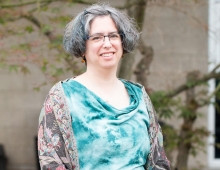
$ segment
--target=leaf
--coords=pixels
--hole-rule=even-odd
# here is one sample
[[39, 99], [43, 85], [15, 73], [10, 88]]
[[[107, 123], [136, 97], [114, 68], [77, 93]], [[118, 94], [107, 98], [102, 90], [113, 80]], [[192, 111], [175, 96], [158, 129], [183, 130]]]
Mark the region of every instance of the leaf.
[[197, 112], [190, 109], [186, 106], [181, 106], [183, 107], [179, 107], [179, 109], [181, 112], [179, 116], [180, 119], [181, 117], [186, 119], [189, 118], [194, 118], [197, 114]]
[[47, 69], [48, 63], [47, 59], [44, 58], [43, 61], [43, 66], [41, 68], [42, 72], [45, 73]]
[[63, 48], [62, 44], [63, 38], [62, 36], [57, 36], [49, 45], [48, 43], [50, 49], [51, 48], [56, 48], [62, 50]]
[[5, 68], [5, 64], [4, 63], [0, 63], [0, 68]]
[[22, 71], [25, 75], [26, 74], [30, 73], [30, 71], [27, 67], [23, 66], [21, 68], [21, 73]]
[[68, 16], [59, 16], [49, 19], [54, 22], [58, 23], [62, 26], [65, 26], [69, 21], [70, 23], [70, 17]]
[[10, 65], [9, 67], [9, 71], [12, 72], [13, 71], [18, 72], [18, 65]]
[[44, 6], [43, 8], [42, 6], [40, 10], [43, 11], [47, 11], [48, 10], [48, 6]]
[[55, 8], [56, 7], [52, 8], [51, 12], [53, 13], [57, 13], [60, 12], [60, 8], [57, 7]]
[[216, 143], [216, 146], [219, 150], [220, 148], [220, 143]]
[[41, 87], [46, 85], [48, 83], [44, 82], [40, 84], [39, 85], [34, 87], [33, 90], [38, 91], [39, 92]]
[[22, 43], [24, 44], [15, 45], [17, 46], [12, 46], [13, 49], [26, 50], [30, 51], [31, 47], [32, 46], [28, 43]]
[[194, 84], [195, 83], [191, 81], [187, 81], [189, 82], [186, 82], [186, 86], [189, 87], [193, 86]]
[[59, 76], [63, 74], [64, 74], [63, 68], [57, 68], [55, 74], [53, 75], [58, 76]]
[[47, 33], [52, 31], [53, 29], [51, 25], [43, 25], [42, 30], [43, 33]]
[[39, 92], [40, 91], [40, 87], [34, 87], [33, 89], [34, 91], [38, 91]]
[[5, 20], [4, 22], [3, 18], [0, 18], [0, 24], [3, 24], [1, 25], [5, 24]]
[[158, 113], [160, 118], [164, 118], [167, 119], [172, 117], [174, 113], [175, 107], [177, 107], [178, 103], [179, 103], [179, 99], [178, 98], [174, 100], [175, 99], [165, 97], [165, 94], [167, 94], [163, 91], [158, 91], [151, 93], [150, 97], [157, 113]]
[[28, 26], [24, 29], [29, 33], [32, 33], [34, 29], [33, 28], [32, 26]]

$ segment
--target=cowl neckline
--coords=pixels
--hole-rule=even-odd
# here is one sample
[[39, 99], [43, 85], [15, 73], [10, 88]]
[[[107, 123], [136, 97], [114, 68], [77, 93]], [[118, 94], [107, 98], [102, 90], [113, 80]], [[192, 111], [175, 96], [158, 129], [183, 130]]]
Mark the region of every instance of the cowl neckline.
[[[119, 79], [124, 85], [128, 93], [130, 100], [130, 102], [128, 106], [124, 108], [118, 109], [120, 108], [116, 108], [96, 94], [81, 83], [73, 79], [70, 80], [72, 80], [72, 83], [76, 83], [77, 86], [81, 86], [80, 87], [84, 94], [85, 93], [86, 93], [92, 97], [87, 97], [84, 99], [91, 104], [98, 102], [100, 104], [99, 107], [101, 106], [103, 110], [104, 111], [109, 113], [110, 115], [108, 116], [112, 117], [113, 116], [113, 119], [118, 119], [124, 117], [124, 118], [132, 116], [137, 112], [138, 107], [139, 103], [139, 99], [137, 98], [141, 97], [138, 95], [137, 89], [131, 86], [130, 83], [122, 79]], [[114, 116], [111, 114], [115, 112]], [[94, 105], [93, 107], [95, 107]], [[129, 112], [129, 116], [128, 114]]]

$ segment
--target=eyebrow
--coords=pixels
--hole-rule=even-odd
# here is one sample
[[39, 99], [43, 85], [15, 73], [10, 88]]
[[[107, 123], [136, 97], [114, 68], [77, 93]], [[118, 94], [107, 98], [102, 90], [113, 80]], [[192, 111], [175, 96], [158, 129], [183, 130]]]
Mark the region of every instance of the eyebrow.
[[[91, 34], [90, 36], [95, 35], [105, 35], [102, 33], [93, 33], [95, 34]], [[114, 32], [109, 32], [108, 34], [118, 33], [118, 31], [112, 31]]]

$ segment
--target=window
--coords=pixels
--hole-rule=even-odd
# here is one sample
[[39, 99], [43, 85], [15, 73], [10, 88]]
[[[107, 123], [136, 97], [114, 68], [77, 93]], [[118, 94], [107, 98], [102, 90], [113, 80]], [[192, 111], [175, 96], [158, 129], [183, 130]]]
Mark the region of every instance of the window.
[[[214, 129], [215, 139], [215, 143], [220, 144], [220, 99], [219, 97], [215, 99], [217, 103], [217, 107], [215, 109], [215, 118], [214, 122], [215, 120], [214, 124], [216, 125], [214, 127], [215, 131]], [[219, 159], [220, 157], [220, 148], [215, 145], [214, 150], [215, 151], [214, 154], [214, 158]], [[220, 80], [220, 79], [219, 79], [215, 81], [217, 87], [218, 84], [219, 86]]]
[[[209, 0], [209, 30], [208, 45], [209, 67], [209, 71], [211, 71], [216, 65], [220, 63], [220, 0]], [[209, 168], [218, 169], [220, 169], [220, 149], [214, 146], [215, 142], [220, 142], [220, 114], [218, 114], [217, 109], [213, 106], [215, 105], [209, 105], [208, 112], [208, 129], [213, 135], [214, 133], [216, 137], [212, 136], [209, 137], [208, 142], [208, 160]], [[215, 88], [218, 83], [220, 83], [220, 80], [215, 80], [213, 79], [209, 81], [209, 91], [212, 92]], [[212, 97], [212, 101], [216, 101], [220, 106], [220, 100], [213, 98]]]

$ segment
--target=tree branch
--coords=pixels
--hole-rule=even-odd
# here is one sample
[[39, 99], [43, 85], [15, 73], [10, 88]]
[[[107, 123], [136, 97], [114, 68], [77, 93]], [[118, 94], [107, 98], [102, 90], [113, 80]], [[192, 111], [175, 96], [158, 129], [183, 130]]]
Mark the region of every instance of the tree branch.
[[218, 84], [218, 85], [212, 93], [208, 96], [207, 97], [202, 103], [198, 103], [198, 107], [202, 107], [210, 103], [211, 98], [213, 98], [220, 89], [220, 84]]
[[183, 91], [187, 90], [188, 89], [196, 86], [208, 81], [209, 80], [213, 78], [220, 78], [220, 71], [219, 73], [213, 72], [213, 69], [209, 74], [205, 75], [201, 78], [193, 81], [187, 81], [185, 84], [181, 85], [172, 91], [166, 94], [165, 97], [169, 97], [169, 98], [173, 97], [177, 95]]
[[72, 0], [72, 2], [77, 3], [88, 5], [92, 5], [93, 4], [98, 2], [91, 2], [80, 0]]
[[215, 68], [210, 72], [212, 73], [216, 72], [216, 71], [220, 66], [220, 64], [216, 65]]
[[137, 81], [143, 85], [147, 90], [148, 88], [147, 76], [148, 76], [150, 71], [149, 71], [150, 69], [149, 68], [151, 63], [153, 59], [153, 48], [145, 45], [141, 37], [140, 42], [138, 48], [143, 57], [142, 58], [139, 63], [138, 63], [134, 72], [134, 74], [136, 74]]
[[134, 3], [127, 3], [123, 6], [122, 6], [115, 7], [122, 10], [127, 9], [128, 9], [134, 6], [137, 2], [132, 2]]
[[[41, 1], [36, 0], [34, 1], [26, 2], [11, 4], [0, 4], [0, 8], [13, 8], [23, 6], [35, 4], [40, 3], [49, 3], [57, 1], [62, 1], [60, 0], [39, 0]], [[96, 2], [90, 2], [82, 0], [72, 0], [73, 3], [87, 4], [90, 5]], [[69, 2], [71, 1], [66, 1]]]
[[178, 8], [174, 6], [169, 5], [167, 6], [163, 5], [165, 4], [156, 3], [152, 5], [157, 6], [165, 8], [165, 7], [181, 13], [189, 17], [194, 21], [200, 25], [206, 30], [204, 31], [208, 31], [208, 25], [200, 20], [196, 17], [192, 15], [191, 15], [186, 11], [185, 11], [182, 9]]
[[[0, 8], [11, 8], [23, 6], [34, 4], [37, 4], [39, 2], [36, 0], [34, 1], [26, 2], [14, 4], [0, 4]], [[40, 3], [44, 3], [47, 2], [48, 3], [56, 1], [61, 1], [59, 0], [40, 0]]]

